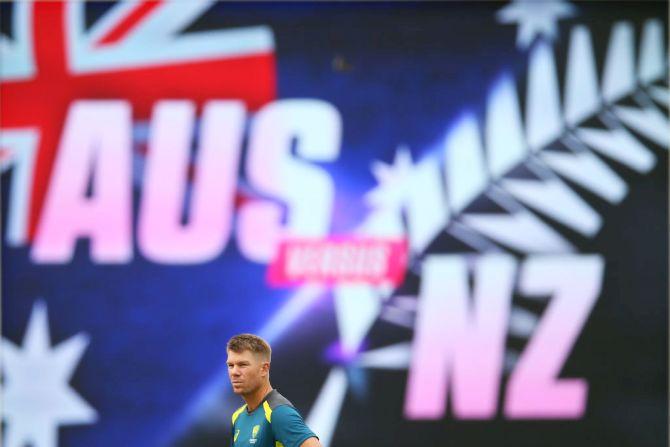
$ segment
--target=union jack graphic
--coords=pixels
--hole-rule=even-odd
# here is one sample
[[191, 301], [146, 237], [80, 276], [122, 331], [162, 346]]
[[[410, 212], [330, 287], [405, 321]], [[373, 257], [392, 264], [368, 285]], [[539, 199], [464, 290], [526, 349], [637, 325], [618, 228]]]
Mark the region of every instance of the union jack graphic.
[[274, 37], [269, 27], [259, 26], [189, 33], [180, 31], [206, 12], [213, 1], [173, 2], [160, 0], [152, 2], [131, 1], [118, 3], [105, 12], [90, 28], [86, 27], [86, 2], [18, 2], [13, 5], [11, 27], [13, 36], [0, 35], [0, 73], [2, 84], [0, 107], [3, 112], [1, 120], [0, 157], [3, 171], [14, 167], [11, 192], [7, 238], [11, 245], [21, 245], [33, 239], [44, 200], [57, 151], [61, 129], [71, 101], [79, 99], [122, 99], [132, 104], [134, 120], [147, 120], [155, 102], [164, 98], [188, 99], [200, 107], [205, 100], [215, 98], [234, 98], [243, 100], [248, 108], [254, 110], [275, 97]]

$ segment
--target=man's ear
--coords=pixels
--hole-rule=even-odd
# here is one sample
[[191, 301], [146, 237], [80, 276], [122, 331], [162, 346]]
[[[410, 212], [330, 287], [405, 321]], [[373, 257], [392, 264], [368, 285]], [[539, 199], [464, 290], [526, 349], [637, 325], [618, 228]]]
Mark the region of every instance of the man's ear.
[[262, 365], [262, 369], [264, 372], [269, 374], [270, 366], [270, 362], [263, 362]]

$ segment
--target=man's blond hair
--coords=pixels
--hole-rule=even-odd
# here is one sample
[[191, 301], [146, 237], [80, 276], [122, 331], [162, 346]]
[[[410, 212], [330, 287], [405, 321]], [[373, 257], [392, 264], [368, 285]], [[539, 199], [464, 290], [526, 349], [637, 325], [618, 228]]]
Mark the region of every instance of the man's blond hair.
[[231, 351], [236, 353], [240, 353], [246, 350], [250, 351], [255, 354], [258, 354], [269, 362], [271, 361], [271, 346], [262, 338], [253, 334], [245, 334], [234, 335], [227, 343], [227, 351]]

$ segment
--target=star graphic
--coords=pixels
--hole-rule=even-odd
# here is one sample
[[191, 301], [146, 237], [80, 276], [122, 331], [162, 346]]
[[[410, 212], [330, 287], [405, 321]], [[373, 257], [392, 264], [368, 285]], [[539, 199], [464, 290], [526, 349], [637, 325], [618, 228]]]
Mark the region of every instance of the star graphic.
[[389, 164], [379, 161], [373, 161], [371, 168], [372, 172], [378, 184], [375, 188], [365, 194], [364, 200], [370, 205], [377, 208], [383, 208], [393, 210], [399, 210], [405, 203], [407, 199], [408, 186], [413, 168], [413, 164], [411, 154], [409, 148], [405, 146], [399, 146], [396, 151], [393, 164]]
[[519, 23], [519, 28], [517, 38], [517, 47], [521, 49], [527, 49], [538, 35], [552, 39], [556, 38], [557, 30], [556, 22], [560, 19], [574, 15], [575, 10], [574, 6], [562, 0], [516, 0], [498, 11], [497, 16], [499, 22], [506, 23]]
[[4, 405], [2, 417], [6, 425], [3, 445], [10, 447], [22, 447], [28, 444], [34, 447], [56, 447], [58, 443], [58, 426], [91, 423], [97, 419], [97, 412], [75, 392], [68, 384], [70, 378], [89, 342], [89, 337], [82, 332], [55, 346], [51, 347], [46, 304], [39, 301], [33, 307], [21, 349], [3, 337], [2, 342], [2, 360], [1, 369], [3, 377], [2, 390]]

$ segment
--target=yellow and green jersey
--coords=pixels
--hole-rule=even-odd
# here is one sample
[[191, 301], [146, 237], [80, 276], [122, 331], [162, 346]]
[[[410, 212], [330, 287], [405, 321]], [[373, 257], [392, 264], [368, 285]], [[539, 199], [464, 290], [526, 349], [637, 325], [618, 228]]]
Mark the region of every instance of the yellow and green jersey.
[[299, 447], [305, 440], [316, 436], [307, 426], [298, 412], [288, 400], [275, 390], [271, 390], [264, 398], [260, 405], [253, 411], [249, 412], [245, 404], [232, 414], [232, 447]]

